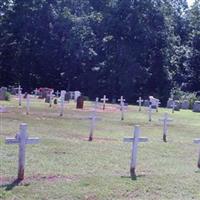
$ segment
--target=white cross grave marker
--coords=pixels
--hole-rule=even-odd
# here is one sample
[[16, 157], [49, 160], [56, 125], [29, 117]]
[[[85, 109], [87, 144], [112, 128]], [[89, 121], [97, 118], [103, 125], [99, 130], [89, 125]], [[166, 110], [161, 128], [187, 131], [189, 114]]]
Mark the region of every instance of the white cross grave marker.
[[[199, 153], [198, 164], [197, 165], [200, 170], [200, 151], [199, 149]], [[200, 144], [200, 138], [196, 139], [194, 141], [195, 144]]]
[[26, 101], [26, 114], [29, 115], [30, 109], [30, 96], [31, 95], [27, 94]]
[[19, 84], [18, 91], [18, 98], [19, 106], [23, 105], [22, 104], [22, 89], [20, 85]]
[[60, 94], [60, 93], [57, 89], [56, 94], [57, 99], [58, 98]]
[[148, 113], [149, 122], [153, 121], [152, 120], [152, 112], [153, 114], [152, 106], [150, 104], [147, 111]]
[[18, 165], [18, 180], [23, 180], [24, 178], [25, 164], [25, 160], [26, 144], [35, 144], [39, 143], [39, 138], [37, 137], [28, 137], [27, 128], [27, 124], [23, 123], [21, 124], [20, 125], [20, 130], [19, 134], [15, 135], [17, 136], [13, 138], [9, 138], [7, 137], [5, 141], [6, 144], [19, 144]]
[[132, 142], [132, 151], [131, 158], [130, 171], [131, 177], [132, 179], [136, 179], [136, 171], [135, 173], [136, 167], [137, 155], [138, 147], [138, 143], [141, 142], [147, 142], [148, 140], [148, 138], [144, 137], [140, 137], [140, 131], [141, 133], [140, 126], [138, 125], [136, 125], [134, 129], [133, 137], [129, 138], [124, 138], [124, 142]]
[[60, 102], [60, 116], [63, 116], [64, 111], [64, 107], [65, 97], [66, 91], [64, 90], [61, 91]]
[[167, 139], [168, 127], [167, 128], [168, 122], [174, 121], [173, 120], [169, 118], [168, 113], [164, 113], [164, 117], [161, 119], [158, 120], [162, 122], [163, 122], [163, 141], [166, 142], [167, 142]]
[[119, 100], [118, 98], [118, 100], [120, 103], [121, 116], [121, 120], [124, 120], [124, 104], [125, 100], [122, 95]]
[[93, 139], [93, 135], [95, 126], [96, 118], [97, 111], [96, 110], [98, 106], [98, 104], [99, 98], [97, 97], [95, 102], [94, 105], [94, 106], [91, 119], [91, 123], [90, 130], [89, 139], [87, 140], [92, 141]]
[[141, 107], [142, 103], [144, 100], [143, 101], [141, 97], [139, 97], [139, 100], [138, 98], [137, 103], [139, 103], [139, 111], [141, 111]]
[[103, 110], [105, 110], [105, 105], [107, 100], [108, 102], [108, 97], [107, 99], [105, 94], [102, 99], [101, 97], [101, 101], [103, 101]]

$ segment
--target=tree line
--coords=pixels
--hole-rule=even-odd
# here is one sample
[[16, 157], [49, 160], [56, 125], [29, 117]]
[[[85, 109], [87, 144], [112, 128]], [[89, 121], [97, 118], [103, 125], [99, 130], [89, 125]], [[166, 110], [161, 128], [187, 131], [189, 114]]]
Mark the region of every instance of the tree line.
[[91, 98], [105, 94], [112, 98], [122, 95], [130, 102], [134, 102], [139, 95], [145, 97], [152, 95], [165, 102], [174, 88], [188, 92], [200, 92], [200, 1], [196, 0], [193, 6], [189, 8], [186, 0], [72, 0], [1, 0], [0, 6], [0, 85], [4, 86], [21, 84], [26, 92], [38, 87], [50, 87], [56, 89], [79, 90]]

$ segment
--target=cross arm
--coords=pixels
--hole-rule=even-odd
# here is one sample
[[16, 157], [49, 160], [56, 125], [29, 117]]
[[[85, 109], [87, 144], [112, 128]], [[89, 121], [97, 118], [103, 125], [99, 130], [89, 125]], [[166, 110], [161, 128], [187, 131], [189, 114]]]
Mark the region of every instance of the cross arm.
[[193, 141], [195, 144], [200, 144], [200, 138], [196, 139]]
[[6, 137], [5, 142], [5, 144], [18, 144], [19, 143], [19, 139], [13, 138], [14, 137], [10, 138], [12, 137]]

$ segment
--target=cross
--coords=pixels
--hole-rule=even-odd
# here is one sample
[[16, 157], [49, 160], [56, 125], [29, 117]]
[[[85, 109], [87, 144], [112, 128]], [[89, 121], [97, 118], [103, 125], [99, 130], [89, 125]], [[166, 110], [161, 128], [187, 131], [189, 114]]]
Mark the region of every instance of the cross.
[[140, 98], [136, 101], [139, 103], [139, 111], [141, 111], [141, 105], [144, 100], [143, 101], [141, 97], [138, 97]]
[[38, 94], [38, 91], [37, 87], [34, 91], [35, 97], [36, 98]]
[[35, 144], [39, 143], [39, 138], [37, 137], [28, 137], [27, 128], [27, 124], [23, 123], [21, 123], [20, 126], [20, 132], [15, 137], [11, 138], [6, 138], [5, 143], [8, 144], [18, 144], [19, 146], [18, 163], [18, 180], [23, 180], [24, 178], [25, 162], [25, 158], [26, 144]]
[[152, 106], [150, 104], [148, 108], [148, 112], [149, 122], [153, 121], [152, 120], [152, 111], [153, 113]]
[[155, 100], [156, 108], [156, 112], [158, 112], [158, 110], [159, 104], [161, 104], [159, 100], [157, 99]]
[[103, 110], [105, 110], [105, 104], [107, 100], [108, 102], [108, 97], [107, 99], [105, 94], [102, 99], [101, 97], [101, 101], [103, 101]]
[[94, 105], [94, 106], [91, 119], [91, 123], [90, 130], [89, 139], [87, 140], [92, 141], [93, 139], [93, 135], [95, 126], [96, 118], [96, 112], [97, 114], [96, 110], [98, 106], [98, 104], [99, 98], [97, 97], [95, 102]]
[[122, 95], [119, 100], [118, 98], [118, 100], [120, 103], [121, 116], [121, 120], [124, 120], [124, 102], [125, 100]]
[[49, 100], [49, 107], [52, 107], [53, 94], [53, 90], [50, 91]]
[[168, 127], [167, 128], [168, 122], [174, 121], [173, 120], [169, 118], [168, 113], [164, 113], [164, 117], [161, 119], [158, 120], [162, 122], [163, 122], [163, 141], [166, 142], [167, 142], [167, 139]]
[[30, 109], [30, 96], [31, 95], [27, 94], [26, 101], [26, 114], [29, 115]]
[[18, 87], [18, 96], [19, 102], [19, 106], [21, 106], [22, 102], [22, 89], [20, 85]]
[[56, 94], [57, 99], [58, 98], [60, 93], [57, 89]]
[[[200, 138], [196, 139], [194, 141], [195, 144], [200, 144]], [[200, 150], [199, 153], [198, 164], [197, 165], [200, 170]]]
[[60, 116], [63, 116], [64, 110], [64, 104], [66, 91], [64, 90], [61, 91], [60, 102]]
[[148, 140], [148, 138], [144, 137], [140, 137], [140, 131], [141, 133], [140, 126], [138, 125], [136, 125], [134, 129], [133, 136], [134, 137], [128, 138], [124, 138], [124, 142], [132, 142], [132, 151], [131, 158], [130, 171], [131, 177], [132, 179], [136, 179], [136, 171], [135, 173], [136, 167], [137, 155], [138, 147], [138, 143], [141, 142], [147, 142]]

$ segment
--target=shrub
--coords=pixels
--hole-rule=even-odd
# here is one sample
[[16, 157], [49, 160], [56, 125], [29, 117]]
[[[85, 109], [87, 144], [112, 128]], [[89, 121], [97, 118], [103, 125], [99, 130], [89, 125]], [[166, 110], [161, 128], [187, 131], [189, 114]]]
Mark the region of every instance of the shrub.
[[8, 92], [6, 92], [5, 95], [5, 101], [10, 101], [11, 94]]

